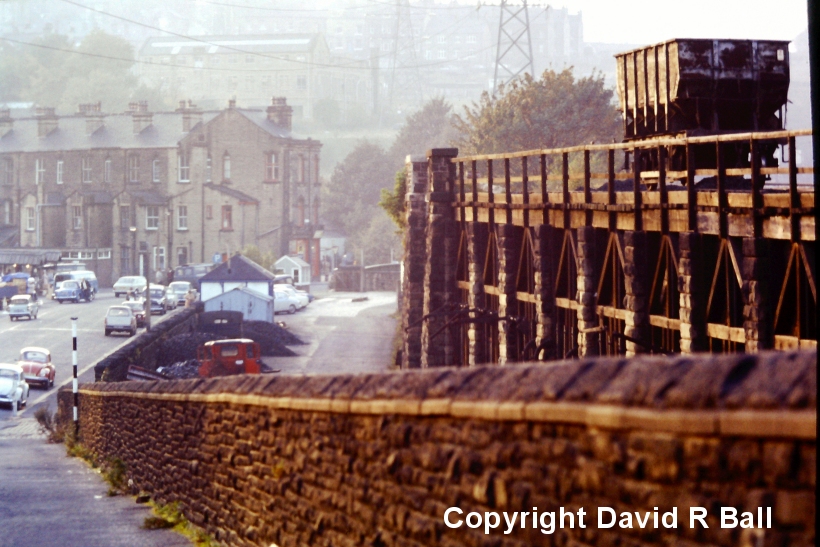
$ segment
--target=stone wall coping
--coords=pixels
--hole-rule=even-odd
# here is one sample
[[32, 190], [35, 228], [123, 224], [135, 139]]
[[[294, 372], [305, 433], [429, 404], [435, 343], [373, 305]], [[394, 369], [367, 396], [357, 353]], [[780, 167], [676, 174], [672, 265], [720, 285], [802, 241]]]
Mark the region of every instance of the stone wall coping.
[[816, 439], [817, 410], [676, 410], [636, 408], [599, 404], [556, 402], [462, 401], [449, 398], [419, 399], [381, 399], [359, 400], [349, 398], [287, 397], [234, 393], [162, 393], [142, 391], [95, 390], [84, 387], [79, 390], [81, 395], [93, 397], [115, 397], [185, 403], [245, 405], [266, 407], [275, 410], [333, 413], [338, 414], [436, 416], [493, 421], [523, 421], [570, 424], [602, 429], [655, 431], [682, 434], [764, 438]]

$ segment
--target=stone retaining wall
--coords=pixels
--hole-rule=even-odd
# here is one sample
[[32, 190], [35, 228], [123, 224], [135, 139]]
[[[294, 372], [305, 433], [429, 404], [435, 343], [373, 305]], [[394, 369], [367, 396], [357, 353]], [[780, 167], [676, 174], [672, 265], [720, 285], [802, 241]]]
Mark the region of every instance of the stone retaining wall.
[[[134, 484], [161, 502], [179, 501], [187, 517], [228, 545], [520, 547], [527, 545], [618, 546], [814, 546], [816, 467], [816, 352], [753, 355], [583, 360], [550, 364], [413, 371], [351, 376], [247, 376], [206, 380], [85, 384], [80, 388], [81, 441], [101, 458], [121, 457]], [[529, 527], [504, 535], [504, 524], [486, 536], [483, 529], [447, 528], [442, 516], [452, 505], [469, 512], [586, 510], [588, 528], [558, 529], [549, 536]], [[678, 529], [596, 529], [598, 506], [624, 511], [679, 510]], [[749, 511], [772, 506], [773, 527], [762, 530], [721, 529], [718, 518], [722, 505]], [[707, 507], [709, 529], [689, 528], [688, 517], [690, 506]]]

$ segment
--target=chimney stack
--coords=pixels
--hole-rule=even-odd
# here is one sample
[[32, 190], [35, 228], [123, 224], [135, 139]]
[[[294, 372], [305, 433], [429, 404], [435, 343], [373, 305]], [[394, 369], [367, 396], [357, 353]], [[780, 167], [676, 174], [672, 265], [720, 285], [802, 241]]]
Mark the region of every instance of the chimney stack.
[[184, 133], [188, 133], [195, 126], [202, 121], [202, 111], [189, 99], [186, 105], [186, 101], [180, 101], [176, 112], [182, 112], [182, 129]]
[[153, 114], [148, 111], [148, 105], [147, 101], [141, 101], [137, 102], [133, 102], [129, 103], [129, 111], [132, 116], [133, 124], [133, 132], [135, 135], [140, 134], [143, 130], [152, 125], [152, 120]]
[[91, 135], [104, 125], [104, 115], [101, 109], [101, 102], [99, 101], [95, 103], [87, 103], [79, 105], [79, 113], [85, 115], [86, 119], [86, 135], [89, 136]]
[[55, 109], [52, 107], [36, 107], [35, 114], [38, 124], [38, 137], [43, 138], [48, 135], [58, 127], [58, 119], [55, 113]]
[[1, 138], [10, 132], [13, 128], [13, 120], [11, 117], [9, 108], [0, 109], [0, 138]]
[[273, 97], [271, 105], [266, 110], [268, 120], [278, 126], [285, 129], [290, 132], [292, 128], [292, 116], [293, 108], [287, 105], [285, 97]]
[[236, 108], [236, 100], [235, 98], [231, 98], [228, 103], [228, 107], [229, 109], [233, 109]]

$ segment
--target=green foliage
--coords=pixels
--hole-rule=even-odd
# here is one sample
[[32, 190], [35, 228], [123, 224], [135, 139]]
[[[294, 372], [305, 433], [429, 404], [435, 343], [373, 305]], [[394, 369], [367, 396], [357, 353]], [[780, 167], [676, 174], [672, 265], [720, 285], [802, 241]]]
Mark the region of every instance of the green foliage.
[[152, 515], [145, 518], [143, 525], [144, 529], [170, 529], [190, 539], [195, 547], [215, 547], [219, 545], [214, 539], [203, 530], [193, 525], [187, 520], [182, 512], [178, 502], [173, 502], [166, 505], [151, 503], [152, 507]]
[[276, 261], [276, 256], [271, 252], [262, 252], [257, 246], [250, 244], [252, 245], [246, 245], [240, 252], [241, 255], [251, 260], [266, 269], [272, 272]]
[[[57, 49], [47, 49], [35, 46], [3, 44], [0, 53], [0, 101], [33, 101], [42, 106], [54, 106], [62, 113], [76, 112], [78, 104], [101, 101], [104, 112], [116, 112], [125, 110], [129, 102], [139, 100], [149, 100], [150, 108], [161, 109], [171, 106], [158, 91], [138, 84], [138, 78], [132, 71], [135, 56], [133, 46], [125, 39], [94, 30], [77, 45], [66, 36], [55, 34], [45, 34], [33, 40], [32, 43]], [[72, 52], [98, 54], [127, 60], [116, 60], [77, 54]]]
[[453, 120], [452, 106], [443, 98], [434, 98], [429, 101], [417, 112], [407, 117], [405, 122], [388, 151], [388, 155], [397, 168], [404, 167], [407, 155], [422, 155], [432, 148], [448, 147], [455, 138], [456, 134], [452, 124]]
[[127, 484], [127, 469], [125, 463], [119, 458], [114, 457], [108, 459], [103, 467], [103, 477], [109, 484], [108, 496], [113, 496], [117, 495], [125, 491]]
[[[40, 433], [46, 435], [48, 442], [57, 444], [65, 441], [68, 425], [58, 419], [57, 413], [52, 413], [48, 404], [40, 407], [35, 411], [34, 416], [37, 422]], [[70, 427], [74, 427], [72, 423]]]
[[621, 129], [619, 114], [613, 102], [613, 90], [605, 88], [603, 76], [598, 74], [576, 80], [570, 68], [559, 72], [546, 70], [538, 81], [528, 74], [501, 88], [495, 98], [485, 91], [479, 101], [464, 109], [464, 117], [455, 116], [454, 124], [460, 135], [457, 141], [460, 155], [485, 154], [569, 146], [593, 142], [609, 142], [618, 137]]
[[405, 211], [405, 198], [407, 190], [407, 181], [406, 170], [400, 169], [395, 176], [395, 182], [393, 191], [383, 188], [381, 191], [381, 199], [379, 204], [385, 211], [398, 228], [401, 233], [406, 226]]

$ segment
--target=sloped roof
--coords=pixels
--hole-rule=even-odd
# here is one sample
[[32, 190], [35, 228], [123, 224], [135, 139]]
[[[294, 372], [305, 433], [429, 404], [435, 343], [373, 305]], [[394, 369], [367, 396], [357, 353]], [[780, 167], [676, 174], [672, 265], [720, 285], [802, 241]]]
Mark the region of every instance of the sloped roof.
[[285, 128], [275, 124], [269, 120], [268, 120], [266, 111], [254, 109], [237, 109], [237, 111], [248, 119], [253, 123], [273, 136], [283, 138], [288, 138], [292, 136], [292, 132]]
[[281, 263], [285, 261], [289, 261], [301, 268], [310, 267], [309, 263], [297, 256], [284, 256], [276, 261], [275, 266], [279, 267]]
[[245, 193], [231, 187], [219, 184], [208, 183], [204, 185], [204, 187], [221, 193], [238, 200], [241, 203], [247, 203], [258, 204], [258, 200], [255, 198]]
[[167, 205], [169, 198], [158, 192], [153, 191], [133, 190], [126, 192], [142, 205]]
[[267, 282], [271, 281], [275, 278], [274, 274], [242, 255], [236, 254], [230, 258], [228, 262], [224, 262], [212, 270], [200, 279], [200, 283], [230, 281], [238, 282], [261, 281]]
[[226, 297], [230, 295], [236, 291], [243, 293], [255, 298], [269, 302], [273, 301], [274, 297], [260, 293], [246, 287], [238, 287], [228, 291], [224, 292], [209, 299], [207, 301], [217, 300]]
[[[80, 114], [57, 117], [57, 128], [41, 139], [38, 135], [38, 117], [31, 117], [15, 119], [11, 130], [0, 138], [0, 153], [8, 152], [61, 151], [114, 148], [131, 149], [158, 148], [175, 148], [185, 135], [182, 131], [182, 112], [158, 112], [153, 114], [152, 123], [138, 134], [134, 134], [132, 114], [128, 113], [103, 115], [103, 126], [90, 135], [86, 135], [86, 117]], [[219, 111], [202, 112], [202, 122], [206, 123], [218, 115]]]

